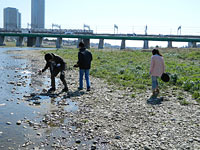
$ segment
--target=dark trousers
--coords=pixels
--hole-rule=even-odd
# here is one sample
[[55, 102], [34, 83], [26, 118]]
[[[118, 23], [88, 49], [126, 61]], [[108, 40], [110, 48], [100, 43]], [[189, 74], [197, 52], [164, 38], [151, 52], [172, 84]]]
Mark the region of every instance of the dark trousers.
[[55, 88], [55, 78], [60, 72], [60, 79], [62, 82], [64, 86], [64, 88], [68, 88], [67, 85], [65, 78], [65, 74], [64, 70], [62, 70], [55, 68], [55, 70], [54, 68], [52, 72], [51, 70], [51, 84], [52, 88]]

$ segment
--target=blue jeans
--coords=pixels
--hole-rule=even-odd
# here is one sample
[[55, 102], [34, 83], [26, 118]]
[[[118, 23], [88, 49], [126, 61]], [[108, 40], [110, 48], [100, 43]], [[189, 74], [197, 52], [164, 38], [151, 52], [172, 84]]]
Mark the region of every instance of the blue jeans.
[[85, 77], [87, 88], [87, 89], [90, 88], [90, 84], [89, 75], [89, 69], [80, 69], [79, 72], [79, 88], [81, 88], [82, 90], [83, 86], [83, 76], [85, 73]]
[[152, 76], [152, 88], [153, 92], [157, 87], [158, 89], [158, 83], [157, 78], [159, 77], [155, 76]]

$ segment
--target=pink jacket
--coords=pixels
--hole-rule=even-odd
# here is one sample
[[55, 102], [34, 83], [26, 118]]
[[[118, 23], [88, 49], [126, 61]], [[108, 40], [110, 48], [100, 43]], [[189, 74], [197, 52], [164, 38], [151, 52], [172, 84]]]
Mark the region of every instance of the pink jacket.
[[165, 68], [164, 61], [163, 57], [158, 55], [153, 55], [151, 58], [150, 73], [152, 76], [159, 76], [159, 77], [165, 72]]

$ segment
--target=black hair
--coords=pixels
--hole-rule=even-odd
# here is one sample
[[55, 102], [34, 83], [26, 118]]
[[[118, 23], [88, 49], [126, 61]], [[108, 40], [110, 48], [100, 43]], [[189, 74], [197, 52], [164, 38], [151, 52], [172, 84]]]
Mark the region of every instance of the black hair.
[[79, 47], [84, 48], [85, 46], [86, 45], [82, 42], [80, 42], [79, 45]]
[[46, 55], [44, 56], [46, 61], [48, 61], [52, 59], [53, 59], [53, 55], [50, 53], [46, 53], [48, 54], [44, 54]]
[[162, 56], [159, 51], [158, 49], [153, 49], [152, 52], [153, 55], [157, 55], [156, 54], [160, 56]]

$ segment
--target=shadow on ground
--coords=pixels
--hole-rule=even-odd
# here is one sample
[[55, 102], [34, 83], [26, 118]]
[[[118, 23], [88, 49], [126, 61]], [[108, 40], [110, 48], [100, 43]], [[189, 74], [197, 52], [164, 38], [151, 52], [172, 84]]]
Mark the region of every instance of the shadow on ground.
[[158, 105], [162, 103], [164, 98], [162, 97], [158, 98], [157, 96], [153, 97], [154, 96], [150, 97], [147, 101], [147, 104], [156, 105]]

